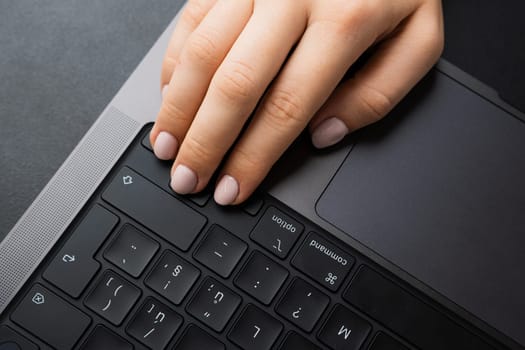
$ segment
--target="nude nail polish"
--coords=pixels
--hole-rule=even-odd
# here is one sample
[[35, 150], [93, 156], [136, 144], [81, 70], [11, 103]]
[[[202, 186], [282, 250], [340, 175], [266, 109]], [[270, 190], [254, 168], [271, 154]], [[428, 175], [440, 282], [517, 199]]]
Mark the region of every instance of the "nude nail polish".
[[177, 151], [178, 146], [178, 142], [176, 138], [168, 132], [164, 131], [160, 132], [155, 141], [154, 148], [153, 146], [155, 156], [162, 160], [174, 159]]
[[194, 171], [184, 165], [178, 165], [172, 175], [171, 180], [170, 186], [176, 193], [181, 194], [185, 194], [192, 193], [195, 189], [197, 185], [197, 177]]
[[239, 192], [239, 186], [237, 181], [232, 176], [228, 175], [224, 175], [219, 182], [215, 190], [214, 197], [215, 202], [220, 205], [229, 205], [233, 203], [237, 197]]
[[311, 137], [313, 145], [317, 148], [324, 148], [335, 144], [342, 140], [349, 132], [348, 128], [345, 123], [336, 117], [332, 117], [322, 122], [313, 132]]

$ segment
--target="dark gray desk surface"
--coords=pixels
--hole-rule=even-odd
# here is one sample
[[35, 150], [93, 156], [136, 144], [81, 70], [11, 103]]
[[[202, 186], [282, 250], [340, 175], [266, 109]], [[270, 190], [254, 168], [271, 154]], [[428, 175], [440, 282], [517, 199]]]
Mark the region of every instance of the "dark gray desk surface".
[[[69, 1], [51, 0], [35, 0], [0, 1], [0, 241], [54, 173], [131, 72], [180, 7], [180, 0], [112, 0]], [[525, 71], [523, 65], [525, 61], [525, 27], [523, 23], [523, 0], [499, 2], [490, 0], [444, 0], [447, 42], [444, 56], [463, 69], [494, 87], [504, 96], [525, 111]]]

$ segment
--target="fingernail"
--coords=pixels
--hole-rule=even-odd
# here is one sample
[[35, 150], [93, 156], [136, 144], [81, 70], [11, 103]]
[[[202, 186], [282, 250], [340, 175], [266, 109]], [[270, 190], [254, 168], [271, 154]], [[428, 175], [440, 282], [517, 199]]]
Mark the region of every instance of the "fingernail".
[[324, 148], [335, 144], [342, 140], [348, 133], [349, 131], [345, 123], [336, 117], [332, 117], [322, 122], [313, 132], [311, 137], [313, 145], [317, 148]]
[[168, 85], [164, 85], [161, 91], [162, 100], [163, 99], [164, 99], [168, 89]]
[[197, 184], [197, 177], [194, 171], [184, 165], [178, 165], [172, 175], [171, 182], [171, 187], [176, 193], [181, 194], [187, 194], [193, 192]]
[[165, 160], [174, 159], [177, 151], [178, 146], [178, 142], [176, 138], [168, 132], [162, 131], [158, 135], [155, 141], [153, 149], [155, 154], [158, 159]]
[[239, 191], [239, 186], [237, 181], [232, 176], [228, 175], [224, 175], [219, 182], [215, 190], [214, 195], [214, 199], [217, 204], [222, 205], [228, 205], [234, 202], [238, 195]]

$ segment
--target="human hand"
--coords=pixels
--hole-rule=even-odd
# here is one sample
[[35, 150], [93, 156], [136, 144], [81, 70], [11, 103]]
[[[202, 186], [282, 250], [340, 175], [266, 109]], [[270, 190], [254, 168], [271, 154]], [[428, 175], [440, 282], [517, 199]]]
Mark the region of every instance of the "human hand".
[[[214, 196], [216, 202], [223, 205], [242, 203], [253, 192], [285, 150], [309, 123], [313, 145], [320, 148], [336, 144], [348, 133], [378, 120], [388, 113], [432, 66], [440, 55], [443, 47], [442, 2], [434, 0], [190, 0], [184, 9], [172, 37], [163, 62], [161, 81], [163, 102], [150, 136], [157, 157], [164, 160], [173, 159], [171, 187], [180, 194], [194, 193], [203, 190], [229, 149], [233, 146], [220, 172]], [[347, 71], [363, 52], [374, 45], [373, 55], [356, 74], [348, 80], [342, 80]], [[253, 111], [253, 117], [243, 131], [244, 126]]]

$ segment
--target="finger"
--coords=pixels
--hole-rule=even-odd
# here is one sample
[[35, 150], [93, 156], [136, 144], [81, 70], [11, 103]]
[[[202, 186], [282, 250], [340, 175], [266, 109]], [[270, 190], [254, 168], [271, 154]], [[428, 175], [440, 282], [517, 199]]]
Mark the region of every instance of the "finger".
[[205, 16], [213, 6], [217, 0], [192, 0], [187, 3], [182, 11], [180, 19], [177, 23], [169, 42], [162, 64], [160, 84], [161, 89], [168, 84], [183, 46], [189, 36], [197, 27]]
[[395, 36], [382, 43], [374, 54], [361, 70], [356, 73], [355, 77], [341, 84], [312, 120], [310, 126], [314, 146], [321, 148], [332, 145], [340, 141], [348, 133], [372, 123], [384, 117], [428, 71], [440, 56], [443, 46], [443, 28], [440, 1], [427, 2], [414, 13], [399, 30]]
[[303, 32], [306, 24], [306, 14], [300, 15], [301, 7], [292, 1], [272, 0], [265, 0], [254, 7], [254, 14], [212, 79], [207, 94], [182, 144], [174, 165], [171, 185], [176, 192], [184, 194], [202, 190], [241, 130], [245, 122], [254, 109], [258, 101], [286, 58], [290, 50]]
[[247, 129], [234, 148], [221, 172], [222, 176], [218, 183], [214, 197], [216, 202], [223, 205], [237, 204], [245, 200], [259, 184], [279, 157], [304, 128], [314, 113], [324, 102], [340, 80], [350, 65], [376, 38], [375, 31], [357, 30], [350, 34], [340, 26], [336, 31], [332, 22], [320, 22], [308, 27], [297, 47], [266, 95]]
[[[150, 137], [156, 156], [161, 159], [173, 159], [177, 151], [177, 147], [182, 141], [203, 99], [213, 75], [249, 19], [252, 12], [252, 6], [251, 1], [239, 1], [219, 0], [209, 11], [199, 25], [192, 33], [185, 42], [165, 93], [157, 119], [151, 132]], [[235, 16], [230, 15], [235, 12]], [[226, 22], [224, 18], [229, 18]]]

